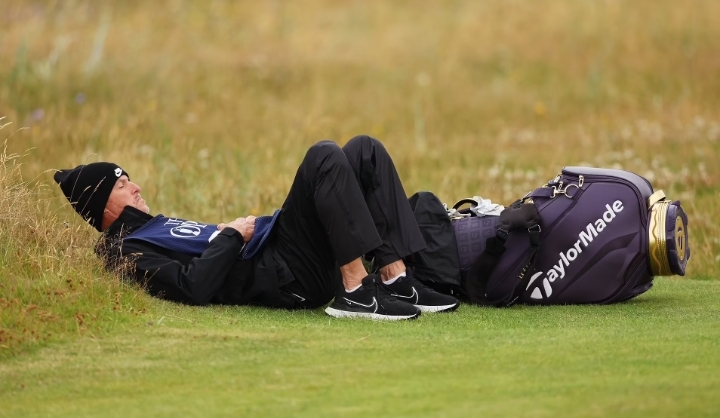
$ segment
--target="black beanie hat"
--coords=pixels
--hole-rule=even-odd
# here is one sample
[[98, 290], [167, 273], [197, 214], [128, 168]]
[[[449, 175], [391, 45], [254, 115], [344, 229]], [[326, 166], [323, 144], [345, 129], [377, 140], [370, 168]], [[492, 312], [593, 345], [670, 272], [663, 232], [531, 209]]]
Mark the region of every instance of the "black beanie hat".
[[54, 180], [59, 184], [64, 194], [75, 210], [79, 214], [92, 226], [101, 231], [104, 209], [117, 179], [123, 175], [129, 176], [124, 170], [114, 163], [104, 162], [99, 162], [86, 165], [80, 165], [73, 169], [62, 169], [57, 171], [54, 176]]

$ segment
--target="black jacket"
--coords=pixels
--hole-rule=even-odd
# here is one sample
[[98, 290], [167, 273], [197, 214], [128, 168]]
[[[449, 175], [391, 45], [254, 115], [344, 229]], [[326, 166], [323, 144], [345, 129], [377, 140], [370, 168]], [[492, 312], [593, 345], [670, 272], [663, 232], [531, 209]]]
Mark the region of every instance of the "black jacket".
[[128, 205], [119, 217], [103, 234], [96, 247], [96, 253], [103, 258], [108, 269], [131, 277], [143, 286], [149, 294], [164, 299], [194, 305], [204, 305], [209, 303], [230, 304], [253, 304], [280, 307], [284, 307], [279, 296], [279, 284], [272, 251], [268, 249], [250, 260], [239, 260], [238, 256], [244, 244], [242, 234], [231, 228], [225, 229], [214, 238], [200, 257], [180, 253], [145, 242], [134, 240], [124, 241], [125, 237], [154, 217]]

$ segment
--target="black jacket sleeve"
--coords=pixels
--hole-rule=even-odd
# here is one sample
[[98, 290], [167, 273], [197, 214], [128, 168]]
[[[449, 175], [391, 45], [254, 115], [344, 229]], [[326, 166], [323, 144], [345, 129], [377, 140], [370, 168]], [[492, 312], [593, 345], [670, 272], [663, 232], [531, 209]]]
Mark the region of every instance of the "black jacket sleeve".
[[145, 285], [148, 292], [154, 296], [173, 301], [196, 305], [205, 305], [212, 299], [224, 282], [244, 245], [242, 235], [234, 229], [226, 228], [215, 237], [200, 257], [189, 257], [182, 261], [172, 257], [154, 245], [136, 240], [123, 241], [119, 249], [119, 262], [132, 270], [137, 281]]

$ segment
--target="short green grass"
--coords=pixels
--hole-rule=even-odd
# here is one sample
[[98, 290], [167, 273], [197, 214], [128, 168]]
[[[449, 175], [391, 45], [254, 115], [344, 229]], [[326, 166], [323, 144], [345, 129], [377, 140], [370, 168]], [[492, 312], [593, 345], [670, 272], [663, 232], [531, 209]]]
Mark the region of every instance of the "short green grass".
[[[718, 415], [718, 307], [720, 255], [720, 2], [705, 0], [553, 0], [341, 1], [329, 0], [183, 1], [63, 1], [3, 0], [0, 16], [0, 140], [7, 140], [0, 156], [0, 416], [294, 415], [373, 415], [684, 416]], [[465, 306], [455, 314], [400, 324], [330, 321], [320, 311], [291, 313], [252, 308], [189, 308], [156, 301], [104, 271], [91, 249], [98, 234], [78, 219], [51, 180], [52, 170], [100, 160], [116, 161], [140, 184], [153, 212], [216, 223], [240, 216], [267, 214], [281, 205], [306, 147], [321, 139], [345, 140], [362, 132], [382, 139], [393, 156], [407, 191], [433, 190], [446, 202], [477, 194], [507, 204], [555, 176], [563, 165], [585, 164], [634, 170], [683, 204], [690, 218], [691, 261], [685, 279], [659, 279], [657, 288], [633, 302], [616, 306], [490, 309]]]
[[50, 417], [207, 416], [481, 416], [536, 417], [577, 416], [663, 416], [712, 417], [720, 415], [720, 323], [720, 283], [661, 279], [649, 293], [631, 302], [612, 306], [520, 307], [497, 309], [463, 306], [457, 313], [426, 315], [414, 322], [391, 323], [327, 319], [320, 311], [291, 312], [239, 307], [185, 308], [162, 303], [142, 326], [126, 327], [106, 339], [90, 336], [17, 357], [0, 364], [0, 415], [9, 417], [38, 416]]

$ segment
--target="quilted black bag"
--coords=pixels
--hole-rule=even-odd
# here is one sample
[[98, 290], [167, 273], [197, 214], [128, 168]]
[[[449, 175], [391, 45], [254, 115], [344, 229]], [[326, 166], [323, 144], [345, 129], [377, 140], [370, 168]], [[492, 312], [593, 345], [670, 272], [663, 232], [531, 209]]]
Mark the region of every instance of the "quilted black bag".
[[408, 199], [426, 244], [426, 249], [402, 259], [406, 265], [420, 281], [442, 293], [455, 295], [462, 294], [460, 266], [458, 248], [452, 222], [443, 203], [431, 192], [422, 191], [415, 194]]

